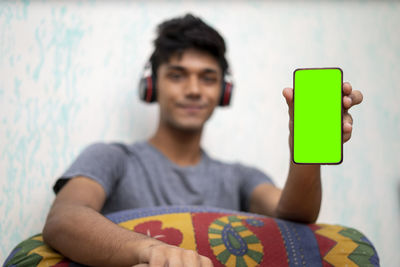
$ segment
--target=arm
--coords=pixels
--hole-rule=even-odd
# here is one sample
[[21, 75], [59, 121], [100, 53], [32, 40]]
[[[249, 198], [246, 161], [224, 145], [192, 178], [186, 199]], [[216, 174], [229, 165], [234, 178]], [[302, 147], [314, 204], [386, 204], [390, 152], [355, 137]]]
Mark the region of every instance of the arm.
[[312, 223], [316, 221], [319, 213], [321, 201], [321, 190], [320, 169], [320, 165], [296, 165], [291, 162], [288, 177], [283, 190], [269, 184], [259, 184], [252, 193], [250, 203], [250, 212], [253, 212], [283, 219], [307, 223]]
[[[262, 184], [256, 187], [251, 196], [250, 205], [250, 211], [284, 219], [307, 223], [312, 223], [316, 221], [319, 213], [321, 202], [321, 184], [320, 165], [300, 165], [294, 164], [290, 159], [290, 165], [287, 179], [283, 190], [270, 185]], [[293, 117], [293, 93], [291, 88], [286, 88], [283, 92], [289, 108], [289, 142], [290, 154], [292, 151]]]
[[211, 266], [211, 261], [192, 251], [169, 245], [157, 240], [121, 227], [102, 216], [99, 212], [105, 201], [106, 195], [101, 185], [86, 177], [77, 177], [70, 180], [58, 194], [51, 208], [43, 230], [44, 241], [71, 260], [92, 266], [130, 266], [141, 263], [149, 263], [162, 266], [166, 263], [171, 263], [183, 261], [204, 266]]
[[316, 221], [318, 217], [321, 204], [322, 193], [320, 169], [320, 165], [297, 165], [290, 161], [290, 165], [289, 172], [284, 189], [283, 189], [279, 203], [277, 207], [277, 216], [281, 218], [303, 222], [308, 223], [312, 223]]

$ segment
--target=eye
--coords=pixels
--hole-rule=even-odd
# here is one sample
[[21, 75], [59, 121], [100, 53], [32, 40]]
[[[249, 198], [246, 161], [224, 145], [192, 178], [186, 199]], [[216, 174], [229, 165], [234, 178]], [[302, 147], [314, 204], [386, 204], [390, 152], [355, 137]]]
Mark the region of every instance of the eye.
[[183, 78], [183, 74], [182, 73], [172, 72], [174, 73], [170, 73], [166, 76], [170, 79], [174, 81], [178, 81], [182, 79]]
[[203, 76], [202, 79], [205, 83], [209, 84], [213, 84], [217, 82], [217, 78], [213, 76]]

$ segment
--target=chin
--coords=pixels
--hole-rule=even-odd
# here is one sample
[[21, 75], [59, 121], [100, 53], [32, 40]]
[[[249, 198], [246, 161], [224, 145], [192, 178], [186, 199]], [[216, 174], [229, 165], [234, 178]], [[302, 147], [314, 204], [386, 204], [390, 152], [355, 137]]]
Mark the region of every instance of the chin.
[[176, 128], [183, 131], [192, 132], [198, 132], [202, 130], [204, 124], [186, 124], [182, 125], [182, 124], [180, 125], [175, 125], [175, 129]]
[[180, 121], [182, 122], [177, 122], [173, 123], [173, 127], [179, 130], [191, 132], [197, 132], [202, 130], [205, 122], [203, 121]]
[[171, 127], [177, 130], [191, 132], [197, 132], [202, 131], [203, 128], [205, 124], [209, 117], [209, 116], [194, 116], [190, 117], [170, 117], [164, 121]]

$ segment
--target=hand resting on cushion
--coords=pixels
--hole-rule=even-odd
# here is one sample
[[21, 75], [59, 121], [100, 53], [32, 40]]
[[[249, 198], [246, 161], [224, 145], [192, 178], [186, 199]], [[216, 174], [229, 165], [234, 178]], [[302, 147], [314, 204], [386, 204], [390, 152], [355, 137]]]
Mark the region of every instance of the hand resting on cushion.
[[43, 232], [43, 238], [45, 242], [71, 260], [92, 266], [130, 266], [145, 263], [151, 266], [180, 266], [184, 262], [192, 266], [208, 267], [213, 265], [210, 260], [194, 251], [172, 246], [145, 235], [124, 229], [102, 216], [99, 212], [105, 200], [106, 195], [101, 185], [86, 177], [77, 177], [69, 181], [58, 194], [50, 211]]

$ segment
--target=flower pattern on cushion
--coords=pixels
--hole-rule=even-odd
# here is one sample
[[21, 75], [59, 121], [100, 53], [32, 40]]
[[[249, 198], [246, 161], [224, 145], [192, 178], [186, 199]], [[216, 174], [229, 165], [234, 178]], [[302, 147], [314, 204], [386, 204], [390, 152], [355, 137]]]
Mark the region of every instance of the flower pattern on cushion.
[[172, 245], [179, 246], [182, 242], [183, 239], [183, 235], [181, 231], [175, 228], [169, 227], [163, 229], [162, 226], [162, 222], [157, 220], [152, 220], [154, 221], [149, 221], [136, 225], [133, 229], [134, 232], [136, 232], [144, 234], [148, 236], [169, 244]]

